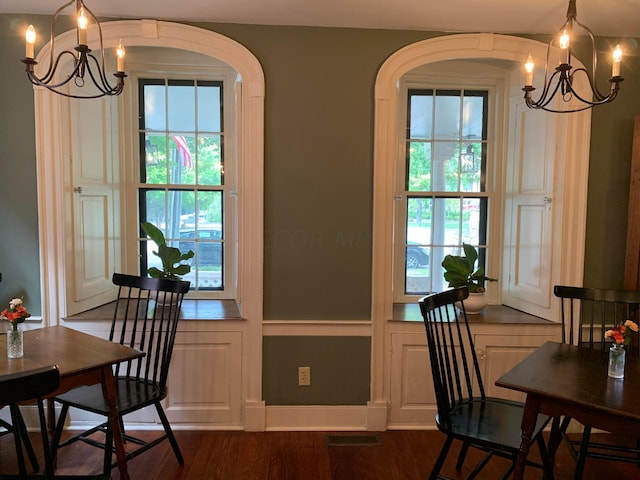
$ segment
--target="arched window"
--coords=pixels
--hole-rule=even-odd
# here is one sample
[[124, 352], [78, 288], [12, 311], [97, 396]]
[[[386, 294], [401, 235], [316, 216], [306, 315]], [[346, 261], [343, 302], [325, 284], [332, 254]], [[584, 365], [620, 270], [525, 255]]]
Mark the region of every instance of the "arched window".
[[[131, 269], [132, 263], [137, 265], [137, 249], [133, 249], [124, 237], [139, 236], [137, 215], [132, 221], [129, 213], [137, 210], [124, 193], [130, 186], [123, 183], [127, 177], [127, 169], [136, 169], [132, 159], [139, 155], [121, 140], [128, 135], [136, 135], [138, 126], [127, 123], [121, 114], [132, 106], [124, 104], [133, 97], [125, 95], [96, 103], [89, 100], [70, 100], [36, 87], [35, 94], [40, 235], [43, 281], [43, 316], [51, 324], [57, 323], [60, 318], [74, 312], [71, 304], [87, 301], [77, 294], [77, 268], [71, 267], [72, 260], [82, 257], [81, 247], [74, 240], [70, 215], [78, 201], [78, 193], [90, 189], [76, 184], [70, 158], [94, 150], [98, 156], [104, 153], [112, 168], [105, 176], [104, 182], [112, 186], [114, 212], [123, 212], [119, 222], [112, 219], [97, 227], [96, 231], [116, 240], [116, 251], [104, 250], [113, 257], [107, 262], [112, 270]], [[231, 67], [236, 73], [232, 99], [236, 111], [233, 128], [236, 135], [235, 150], [237, 183], [232, 195], [238, 200], [234, 220], [238, 231], [242, 231], [237, 240], [237, 276], [231, 280], [238, 286], [234, 296], [244, 318], [262, 320], [263, 188], [263, 125], [264, 79], [261, 67], [254, 55], [237, 42], [214, 32], [186, 25], [151, 20], [104, 22], [102, 27], [105, 49], [111, 50], [121, 41], [126, 48], [148, 47], [193, 53], [210, 57]], [[74, 31], [59, 35], [55, 43], [62, 48], [72, 48], [75, 38]], [[109, 283], [111, 272], [108, 267], [102, 271], [84, 263], [84, 271], [93, 271], [100, 280]], [[83, 135], [100, 137], [102, 144], [86, 145]], [[48, 45], [39, 52], [37, 60], [41, 60], [49, 54]], [[136, 89], [137, 85], [129, 78], [125, 89]], [[98, 291], [93, 296], [97, 302], [101, 301], [102, 292]], [[75, 136], [65, 137], [71, 131], [75, 131]], [[96, 33], [89, 30], [89, 40]]]
[[[381, 67], [376, 80], [375, 91], [373, 230], [372, 320], [373, 326], [372, 351], [372, 409], [378, 408], [384, 413], [390, 396], [389, 379], [392, 338], [412, 330], [410, 326], [390, 321], [406, 310], [394, 301], [394, 272], [405, 270], [407, 243], [398, 245], [398, 225], [407, 219], [398, 218], [397, 203], [403, 200], [401, 188], [404, 179], [400, 178], [398, 162], [406, 162], [404, 145], [406, 141], [406, 88], [404, 97], [401, 87], [408, 74], [422, 67], [448, 61], [465, 61], [467, 70], [458, 74], [462, 78], [480, 64], [511, 63], [511, 73], [503, 77], [505, 95], [498, 99], [496, 123], [502, 125], [497, 135], [513, 135], [499, 138], [504, 149], [502, 170], [492, 173], [506, 179], [502, 188], [506, 190], [518, 178], [534, 179], [525, 172], [514, 169], [517, 162], [533, 160], [518, 157], [516, 145], [525, 145], [522, 135], [534, 130], [534, 122], [544, 122], [546, 129], [558, 138], [563, 153], [556, 158], [556, 196], [552, 207], [540, 196], [541, 206], [535, 205], [536, 209], [553, 208], [551, 222], [554, 231], [553, 242], [543, 256], [555, 265], [547, 281], [581, 285], [583, 267], [590, 126], [590, 113], [550, 117], [521, 107], [523, 94], [519, 90], [524, 79], [522, 65], [529, 53], [537, 60], [536, 64], [545, 65], [546, 45], [536, 41], [517, 37], [489, 34], [443, 35], [409, 45], [392, 54]], [[510, 261], [517, 239], [508, 237], [506, 224], [514, 221], [509, 212], [517, 210], [505, 200], [509, 195], [502, 195], [501, 205], [495, 205], [502, 229], [490, 238], [497, 242], [489, 246], [494, 263], [499, 269], [500, 282], [493, 291], [490, 300], [500, 305], [513, 290]], [[540, 309], [551, 315], [555, 310], [551, 296], [546, 296], [548, 304]], [[502, 128], [507, 120], [514, 129]], [[562, 212], [571, 212], [569, 217]], [[526, 272], [535, 272], [527, 267]]]

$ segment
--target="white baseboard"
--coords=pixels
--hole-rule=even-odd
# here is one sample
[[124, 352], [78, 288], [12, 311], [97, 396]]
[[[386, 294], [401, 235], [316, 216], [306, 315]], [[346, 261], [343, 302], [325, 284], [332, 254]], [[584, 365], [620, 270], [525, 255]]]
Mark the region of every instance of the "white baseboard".
[[388, 425], [388, 415], [389, 405], [385, 402], [368, 402], [367, 407], [367, 414], [366, 429], [369, 431], [383, 431], [387, 429]]
[[266, 427], [266, 409], [264, 401], [258, 401], [254, 402], [247, 402], [244, 409], [245, 419], [245, 431], [264, 431]]
[[266, 406], [266, 431], [334, 431], [349, 430], [362, 431], [366, 430], [367, 420], [367, 406], [310, 406], [305, 405], [301, 406]]

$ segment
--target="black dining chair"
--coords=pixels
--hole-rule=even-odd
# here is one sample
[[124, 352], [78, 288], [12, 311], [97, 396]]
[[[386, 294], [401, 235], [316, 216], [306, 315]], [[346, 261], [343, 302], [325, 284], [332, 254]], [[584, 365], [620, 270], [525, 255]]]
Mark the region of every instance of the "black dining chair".
[[[596, 349], [607, 350], [611, 343], [605, 341], [604, 333], [628, 319], [636, 321], [640, 305], [640, 292], [611, 289], [604, 289], [557, 285], [553, 288], [555, 296], [559, 298], [561, 306], [562, 338], [563, 343], [568, 343]], [[572, 438], [566, 433], [572, 418], [564, 417], [560, 425], [562, 436], [576, 462], [574, 479], [582, 479], [587, 458], [598, 458], [613, 461], [621, 461], [629, 463], [636, 463], [640, 468], [640, 436], [633, 446], [591, 440], [591, 427], [584, 424], [581, 439]], [[635, 340], [629, 347], [629, 354], [638, 356], [637, 334]]]
[[28, 435], [28, 432], [22, 416], [18, 410], [18, 417], [16, 420], [17, 424], [12, 424], [0, 418], [0, 437], [10, 434], [14, 434], [19, 435], [22, 440], [33, 471], [38, 471], [40, 467], [32, 444]]
[[[161, 403], [167, 394], [167, 380], [183, 298], [189, 289], [190, 282], [128, 275], [115, 273], [112, 280], [119, 287], [117, 299], [109, 336], [109, 340], [146, 352], [143, 358], [120, 363], [115, 367], [114, 374], [117, 388], [116, 403], [124, 441], [136, 445], [135, 449], [127, 450], [126, 455], [128, 461], [164, 441], [168, 440], [179, 463], [184, 464], [183, 457]], [[53, 399], [62, 407], [59, 415], [53, 440], [54, 457], [61, 448], [79, 440], [105, 450], [104, 461], [105, 474], [118, 464], [112, 463], [113, 437], [108, 421], [108, 407], [105, 403], [100, 385], [76, 388]], [[148, 441], [128, 435], [125, 430], [123, 417], [148, 406], [154, 406], [164, 429], [163, 435]], [[105, 422], [88, 430], [61, 441], [67, 414], [70, 407], [105, 416]]]
[[37, 405], [41, 430], [45, 468], [44, 478], [50, 479], [54, 478], [53, 466], [43, 402], [43, 398], [57, 389], [60, 384], [60, 374], [57, 366], [49, 366], [28, 371], [6, 375], [0, 377], [0, 405], [8, 405], [10, 410], [12, 424], [6, 424], [13, 433], [19, 472], [18, 478], [24, 479], [28, 478], [23, 449], [23, 443], [27, 450], [30, 461], [35, 471], [39, 471], [39, 466], [36, 460], [35, 455], [24, 421], [19, 408], [19, 404], [34, 401]]
[[[483, 457], [471, 470], [468, 479], [474, 479], [495, 455], [512, 461], [501, 478], [505, 479], [512, 473], [521, 441], [521, 424], [525, 405], [518, 402], [486, 396], [471, 331], [464, 308], [464, 301], [468, 296], [467, 286], [429, 295], [420, 299], [419, 303], [426, 330], [428, 351], [437, 405], [436, 423], [439, 430], [446, 435], [446, 439], [429, 477], [431, 479], [447, 479], [441, 473], [453, 441], [458, 440], [463, 443], [456, 463], [456, 472], [461, 473], [468, 450], [472, 447], [486, 453]], [[531, 438], [537, 442], [542, 460], [542, 464], [527, 460], [527, 465], [542, 468], [545, 478], [553, 479], [553, 467], [544, 442], [542, 431], [549, 421], [549, 416], [539, 415]]]

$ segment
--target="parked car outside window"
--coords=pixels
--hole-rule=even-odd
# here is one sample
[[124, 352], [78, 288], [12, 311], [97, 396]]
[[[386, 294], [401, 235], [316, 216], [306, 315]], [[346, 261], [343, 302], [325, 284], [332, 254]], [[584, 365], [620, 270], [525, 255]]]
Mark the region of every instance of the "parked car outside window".
[[407, 242], [409, 243], [406, 250], [406, 268], [414, 269], [423, 266], [429, 266], [429, 256], [428, 249], [420, 246], [415, 242]]
[[195, 262], [200, 266], [211, 265], [220, 266], [222, 262], [222, 253], [223, 249], [222, 240], [222, 232], [221, 227], [208, 227], [198, 228], [196, 237], [196, 230], [193, 228], [184, 228], [180, 230], [180, 236], [179, 247], [181, 251], [192, 250], [195, 252]]

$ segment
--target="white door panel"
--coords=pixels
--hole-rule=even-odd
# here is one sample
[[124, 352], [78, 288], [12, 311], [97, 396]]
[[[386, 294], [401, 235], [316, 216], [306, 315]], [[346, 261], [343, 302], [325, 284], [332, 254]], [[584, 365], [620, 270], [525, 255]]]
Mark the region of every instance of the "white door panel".
[[[81, 231], [78, 239], [74, 244], [75, 248], [73, 259], [75, 266], [75, 284], [74, 301], [81, 301], [104, 292], [105, 277], [109, 277], [109, 259], [113, 257], [110, 251], [108, 215], [108, 209], [109, 197], [105, 195], [84, 195], [79, 195], [75, 203], [77, 215], [74, 224], [80, 227]], [[110, 282], [110, 278], [105, 279]]]
[[119, 239], [119, 216], [114, 178], [117, 179], [118, 149], [113, 133], [117, 133], [116, 115], [111, 113], [116, 111], [116, 100], [111, 98], [88, 100], [70, 99], [68, 103], [68, 120], [70, 144], [69, 156], [70, 164], [68, 183], [70, 193], [69, 197], [68, 218], [66, 241], [68, 279], [67, 290], [67, 316], [104, 304], [113, 299], [116, 291], [110, 279], [118, 264], [119, 252], [116, 243]]
[[557, 133], [559, 128], [556, 115], [546, 115], [534, 110], [529, 110], [519, 97], [511, 100], [510, 116], [516, 121], [511, 122], [511, 147], [508, 153], [507, 192], [505, 207], [505, 263], [502, 299], [504, 304], [544, 318], [553, 318], [551, 309], [553, 216], [554, 168], [558, 156]]

